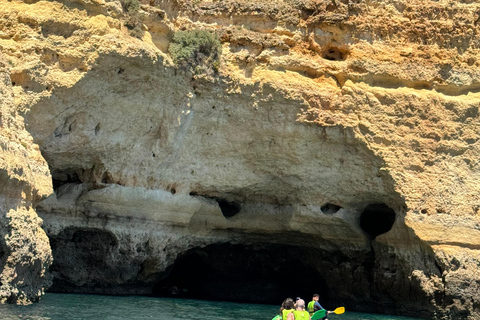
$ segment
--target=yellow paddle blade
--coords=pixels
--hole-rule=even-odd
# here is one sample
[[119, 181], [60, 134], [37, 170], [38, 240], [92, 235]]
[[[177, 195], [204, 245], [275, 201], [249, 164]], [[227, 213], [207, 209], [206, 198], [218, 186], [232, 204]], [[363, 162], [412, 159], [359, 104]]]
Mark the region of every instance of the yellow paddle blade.
[[336, 314], [343, 314], [345, 312], [345, 308], [343, 307], [339, 307], [335, 309], [334, 312]]

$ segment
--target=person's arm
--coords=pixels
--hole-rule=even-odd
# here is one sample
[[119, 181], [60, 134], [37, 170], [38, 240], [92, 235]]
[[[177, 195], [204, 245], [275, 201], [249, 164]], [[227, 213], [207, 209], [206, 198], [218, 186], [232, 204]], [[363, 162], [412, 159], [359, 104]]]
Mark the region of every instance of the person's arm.
[[292, 312], [288, 314], [287, 319], [288, 320], [295, 320], [295, 317], [293, 312]]
[[316, 311], [324, 309], [317, 300], [314, 305], [314, 309], [315, 313]]

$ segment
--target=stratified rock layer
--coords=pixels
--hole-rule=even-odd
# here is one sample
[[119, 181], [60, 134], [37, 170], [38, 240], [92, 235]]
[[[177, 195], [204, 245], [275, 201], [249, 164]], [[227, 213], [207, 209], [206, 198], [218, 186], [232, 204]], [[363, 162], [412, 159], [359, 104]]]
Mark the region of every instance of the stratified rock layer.
[[[192, 295], [222, 299], [280, 303], [288, 294], [307, 296], [319, 290], [326, 306], [346, 305], [350, 310], [382, 312], [436, 319], [478, 319], [480, 282], [479, 145], [479, 40], [477, 36], [480, 5], [469, 1], [269, 1], [152, 1], [143, 4], [138, 12], [124, 13], [119, 1], [0, 1], [1, 49], [9, 64], [16, 109], [24, 115], [26, 127], [48, 163], [56, 193], [38, 205], [54, 254], [52, 290], [76, 292], [162, 294], [171, 284], [188, 288]], [[175, 30], [205, 29], [218, 33], [223, 45], [219, 75], [194, 75], [173, 66], [167, 52]]]

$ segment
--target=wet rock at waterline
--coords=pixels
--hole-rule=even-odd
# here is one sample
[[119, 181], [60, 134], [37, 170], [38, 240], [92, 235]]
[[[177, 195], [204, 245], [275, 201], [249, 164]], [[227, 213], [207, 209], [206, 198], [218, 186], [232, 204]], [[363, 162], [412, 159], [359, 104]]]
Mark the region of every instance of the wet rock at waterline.
[[[51, 290], [67, 292], [162, 294], [175, 284], [190, 295], [228, 300], [276, 302], [291, 290], [307, 296], [319, 290], [328, 305], [345, 304], [353, 310], [420, 316], [431, 319], [479, 319], [479, 191], [478, 61], [476, 32], [479, 4], [458, 2], [356, 1], [283, 1], [243, 4], [232, 1], [169, 2], [151, 1], [130, 7], [115, 1], [71, 1], [65, 2], [0, 1], [2, 17], [0, 43], [13, 96], [11, 113], [2, 111], [2, 138], [6, 115], [13, 113], [26, 128], [11, 128], [6, 145], [26, 148], [29, 160], [18, 160], [17, 172], [38, 167], [42, 175], [24, 176], [30, 187], [10, 197], [11, 188], [2, 189], [2, 198], [13, 199], [34, 218], [21, 220], [38, 231], [37, 211], [43, 219], [54, 257], [50, 272], [54, 278]], [[0, 262], [23, 271], [16, 274], [31, 274], [41, 283], [49, 263], [47, 252], [40, 262], [30, 259], [33, 267], [8, 258], [20, 250], [0, 240]], [[192, 35], [209, 41], [209, 50], [197, 48], [193, 56], [183, 57], [179, 39], [192, 39]], [[5, 181], [20, 181], [13, 170], [4, 161]], [[307, 278], [295, 288], [289, 278], [301, 274]], [[56, 192], [38, 204], [38, 200], [51, 193], [51, 182]], [[2, 280], [2, 287], [14, 289], [13, 283]], [[43, 237], [34, 244], [43, 248]], [[221, 289], [222, 282], [235, 290]], [[208, 34], [215, 31], [218, 41]]]

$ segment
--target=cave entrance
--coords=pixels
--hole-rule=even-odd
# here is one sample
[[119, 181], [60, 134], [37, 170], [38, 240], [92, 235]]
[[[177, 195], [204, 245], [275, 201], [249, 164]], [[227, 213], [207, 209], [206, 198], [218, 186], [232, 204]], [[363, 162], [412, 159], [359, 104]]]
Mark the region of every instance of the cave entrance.
[[321, 273], [314, 267], [314, 263], [308, 261], [310, 249], [296, 246], [268, 245], [233, 245], [228, 243], [211, 245], [204, 248], [196, 248], [187, 252], [177, 260], [167, 273], [167, 277], [156, 284], [153, 291], [155, 296], [168, 296], [172, 293], [191, 298], [199, 299], [229, 301], [256, 303], [278, 304], [288, 297], [301, 297], [309, 302], [314, 292], [320, 294], [322, 303], [328, 304], [329, 290]]

